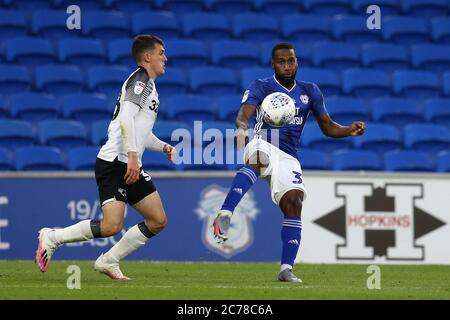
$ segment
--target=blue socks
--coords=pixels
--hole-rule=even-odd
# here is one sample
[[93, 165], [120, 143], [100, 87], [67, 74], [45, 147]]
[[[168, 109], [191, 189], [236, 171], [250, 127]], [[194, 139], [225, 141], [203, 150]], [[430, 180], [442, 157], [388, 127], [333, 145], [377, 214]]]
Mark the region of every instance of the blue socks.
[[236, 172], [237, 173], [233, 181], [232, 185], [228, 194], [222, 206], [221, 210], [230, 210], [232, 213], [242, 198], [245, 194], [251, 187], [256, 181], [258, 176], [258, 172], [250, 166], [246, 165]]
[[283, 221], [281, 233], [282, 245], [282, 254], [281, 265], [289, 265], [293, 268], [295, 258], [296, 258], [300, 243], [301, 237], [302, 223], [301, 218], [297, 217], [284, 217]]

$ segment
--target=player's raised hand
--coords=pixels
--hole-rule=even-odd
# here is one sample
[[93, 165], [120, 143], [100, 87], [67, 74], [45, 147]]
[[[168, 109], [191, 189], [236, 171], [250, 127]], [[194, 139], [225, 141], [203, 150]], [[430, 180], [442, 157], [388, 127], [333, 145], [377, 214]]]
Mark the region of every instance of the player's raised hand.
[[173, 161], [176, 157], [176, 148], [168, 144], [165, 144], [163, 148], [163, 152], [167, 155], [167, 159]]
[[132, 184], [136, 182], [139, 178], [140, 173], [140, 169], [138, 161], [137, 153], [135, 152], [128, 152], [127, 172], [126, 173], [124, 177], [125, 183], [128, 184]]
[[350, 135], [352, 136], [356, 136], [363, 135], [364, 133], [365, 127], [365, 123], [360, 121], [356, 122], [353, 122], [350, 127]]

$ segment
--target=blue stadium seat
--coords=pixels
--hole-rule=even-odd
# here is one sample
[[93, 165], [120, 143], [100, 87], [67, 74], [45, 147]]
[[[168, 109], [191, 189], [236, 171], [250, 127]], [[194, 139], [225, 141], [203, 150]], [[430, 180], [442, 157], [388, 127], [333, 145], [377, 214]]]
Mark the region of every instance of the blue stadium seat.
[[440, 95], [441, 88], [440, 81], [436, 74], [431, 72], [423, 71], [404, 70], [401, 70], [393, 72], [393, 85], [394, 93], [398, 95], [402, 95], [414, 98], [420, 98], [418, 99], [426, 98], [435, 97]]
[[448, 151], [441, 151], [437, 156], [437, 171], [440, 172], [450, 172], [450, 152]]
[[15, 166], [13, 160], [12, 154], [10, 153], [8, 149], [1, 147], [0, 148], [0, 171], [11, 171], [15, 170]]
[[351, 138], [342, 138], [338, 139], [332, 138], [325, 136], [317, 124], [306, 124], [303, 131], [302, 136], [302, 145], [306, 147], [323, 151], [329, 153], [341, 149], [351, 149]]
[[77, 92], [81, 91], [84, 85], [81, 72], [79, 68], [75, 66], [61, 65], [47, 65], [36, 67], [35, 75], [36, 77], [36, 85], [39, 90], [44, 90], [48, 92], [59, 96], [60, 95], [66, 94], [69, 92]]
[[106, 61], [106, 54], [101, 41], [94, 39], [64, 39], [59, 41], [59, 60], [63, 63], [71, 64], [76, 65], [82, 68], [88, 67], [94, 65], [103, 65]]
[[265, 68], [261, 67], [248, 67], [250, 68], [246, 68], [242, 69], [241, 74], [241, 88], [242, 90], [246, 90], [252, 82], [258, 79], [260, 79], [270, 77], [274, 75], [274, 70], [268, 67]]
[[423, 17], [430, 18], [437, 16], [444, 16], [448, 14], [449, 4], [448, 0], [402, 0], [402, 9], [406, 14], [411, 15]]
[[6, 103], [6, 98], [1, 95], [0, 96], [0, 119], [3, 118], [7, 118], [9, 115], [9, 109]]
[[206, 121], [215, 119], [215, 111], [213, 107], [212, 101], [207, 96], [195, 95], [172, 95], [167, 100], [168, 110], [168, 114], [169, 118], [178, 120], [186, 122], [189, 125], [193, 125], [193, 121], [197, 120], [201, 120]]
[[316, 43], [312, 45], [313, 61], [314, 65], [332, 69], [341, 70], [354, 67], [358, 67], [360, 64], [360, 60], [359, 47], [355, 45], [349, 43], [329, 42], [322, 42]]
[[450, 150], [450, 132], [448, 128], [440, 125], [430, 124], [420, 123], [422, 124], [412, 124], [406, 125], [404, 129], [405, 145], [407, 148], [414, 149], [427, 152], [434, 154], [440, 151]]
[[450, 72], [445, 72], [443, 75], [443, 92], [446, 96], [450, 96]]
[[[294, 42], [293, 44], [295, 48], [296, 54], [298, 59], [298, 63], [301, 67], [305, 67], [312, 66], [312, 53], [310, 45], [306, 44], [302, 41], [298, 42]], [[272, 50], [274, 46], [277, 42], [271, 41], [264, 41], [261, 46], [261, 64], [265, 66], [270, 66], [272, 59]]]
[[185, 93], [188, 91], [188, 87], [187, 78], [183, 69], [171, 67], [166, 70], [164, 75], [156, 79], [157, 90], [159, 95], [163, 96], [170, 95], [176, 93]]
[[204, 43], [198, 40], [182, 39], [184, 40], [167, 40], [165, 43], [165, 48], [169, 55], [168, 64], [173, 65], [177, 67], [183, 67], [202, 66], [208, 64], [208, 54], [207, 49]]
[[367, 17], [360, 15], [340, 15], [333, 16], [331, 27], [333, 34], [334, 38], [338, 40], [342, 40], [354, 43], [376, 42], [381, 40], [381, 34], [380, 30], [375, 29], [371, 30], [367, 28]]
[[100, 146], [104, 144], [107, 140], [107, 133], [110, 122], [110, 120], [100, 120], [93, 122], [91, 125], [91, 140], [92, 145]]
[[374, 5], [375, 4], [379, 6], [383, 16], [395, 15], [399, 14], [401, 10], [399, 0], [378, 0], [375, 2], [372, 0], [352, 0], [352, 5], [353, 11], [359, 13], [366, 12], [366, 10], [370, 5]]
[[167, 155], [165, 153], [152, 151], [145, 151], [142, 157], [142, 164], [145, 171], [150, 172], [154, 171], [167, 170], [174, 171], [178, 169], [178, 166], [177, 166], [171, 161], [167, 159]]
[[65, 95], [63, 98], [62, 110], [63, 110], [64, 117], [73, 119], [88, 124], [98, 120], [104, 120], [111, 119], [114, 110], [114, 106], [108, 104], [105, 96], [100, 94], [76, 93]]
[[336, 73], [332, 70], [316, 68], [300, 68], [297, 77], [299, 80], [316, 83], [319, 87], [324, 95], [326, 96], [339, 94], [340, 90], [340, 82], [338, 77]]
[[[206, 141], [200, 141], [205, 147], [209, 145], [211, 149], [213, 145], [218, 145], [221, 141], [223, 144], [223, 148], [224, 152], [227, 152], [226, 148], [230, 145], [233, 145], [234, 141], [235, 133], [236, 128], [234, 122], [222, 121], [206, 121], [202, 123], [203, 137]], [[218, 135], [218, 131], [220, 131], [221, 136], [224, 140], [216, 142], [215, 139]], [[194, 143], [199, 143], [199, 141], [194, 141]]]
[[299, 11], [300, 5], [299, 1], [295, 0], [254, 0], [255, 8], [256, 10], [264, 12], [269, 14], [276, 15], [282, 15], [288, 12], [294, 12]]
[[402, 127], [403, 126], [410, 123], [421, 122], [423, 121], [423, 114], [421, 109], [417, 103], [413, 100], [401, 98], [394, 98], [388, 97], [386, 98], [378, 98], [372, 100], [372, 114], [375, 121], [387, 123]]
[[155, 0], [154, 2], [156, 7], [159, 9], [165, 10], [173, 12], [177, 14], [183, 14], [189, 12], [193, 12], [202, 11], [205, 5], [204, 0]]
[[419, 45], [415, 45], [411, 47], [411, 54], [413, 66], [417, 68], [429, 70], [436, 72], [450, 69], [450, 45], [421, 44]]
[[225, 14], [234, 14], [251, 11], [253, 5], [252, 1], [244, 0], [206, 0], [207, 7], [212, 11]]
[[348, 13], [351, 9], [351, 0], [304, 0], [303, 5], [306, 11], [312, 12], [323, 15], [333, 15], [343, 13]]
[[49, 64], [55, 62], [55, 54], [52, 46], [49, 40], [35, 38], [29, 37], [21, 37], [19, 38], [11, 38], [5, 41], [6, 47], [6, 56], [8, 61], [12, 63], [18, 63], [25, 66], [30, 67], [34, 67], [38, 65]]
[[424, 172], [422, 171], [434, 171], [435, 169], [432, 157], [427, 153], [419, 151], [407, 150], [396, 150], [387, 152], [384, 157], [385, 169], [387, 171]]
[[237, 116], [240, 109], [241, 103], [243, 97], [242, 94], [233, 94], [231, 95], [225, 95], [218, 98], [216, 102], [216, 107], [218, 114], [220, 120], [234, 122]]
[[315, 170], [331, 170], [331, 162], [327, 153], [317, 150], [310, 149], [306, 148], [301, 148], [298, 153], [298, 157], [299, 157], [302, 169]]
[[172, 140], [172, 134], [174, 134], [174, 137], [183, 133], [180, 131], [184, 129], [191, 132], [190, 126], [186, 123], [181, 121], [160, 120], [156, 121], [152, 131], [159, 139], [169, 144], [173, 145], [179, 142], [179, 140]]
[[32, 146], [30, 147], [24, 147], [16, 149], [15, 153], [16, 161], [16, 169], [20, 171], [63, 171], [67, 169], [67, 167], [62, 154], [58, 148], [42, 146]]
[[81, 30], [77, 29], [73, 29], [69, 30], [67, 27], [67, 23], [68, 15], [65, 10], [37, 10], [32, 13], [31, 21], [31, 25], [33, 33], [38, 35], [46, 39], [50, 39], [52, 40], [72, 38], [81, 36]]
[[110, 40], [118, 38], [128, 37], [130, 33], [129, 24], [128, 26], [127, 18], [124, 14], [120, 12], [98, 11], [87, 11], [83, 16], [83, 25], [82, 32], [86, 35], [96, 38], [104, 40]]
[[10, 109], [11, 115], [15, 118], [19, 118], [31, 122], [38, 122], [42, 120], [53, 119], [58, 117], [60, 113], [59, 107], [56, 101], [53, 96], [46, 94], [38, 93], [26, 92], [15, 94], [10, 96]]
[[88, 145], [88, 139], [86, 129], [82, 123], [77, 121], [69, 120], [46, 120], [38, 123], [39, 130], [39, 134], [40, 142], [47, 145], [57, 147], [62, 149], [66, 149], [74, 147], [83, 146]]
[[147, 0], [110, 0], [111, 4], [113, 8], [128, 14], [128, 13], [132, 13], [142, 11], [148, 10], [152, 9], [152, 2]]
[[108, 53], [109, 61], [116, 64], [123, 65], [131, 67], [136, 67], [136, 63], [134, 59], [131, 54], [131, 50], [133, 39], [129, 38], [122, 38], [120, 39], [114, 39], [108, 42]]
[[[176, 16], [172, 12], [164, 11], [157, 12], [145, 11], [141, 11], [134, 14], [131, 20], [132, 24], [132, 28], [133, 34], [153, 34], [163, 39], [177, 38], [180, 34], [180, 27]], [[127, 48], [130, 51], [131, 46]]]
[[286, 39], [293, 39], [290, 41], [298, 41], [302, 43], [310, 43], [330, 39], [331, 31], [329, 17], [319, 15], [303, 14], [293, 13], [282, 17], [281, 23], [283, 35]]
[[379, 171], [383, 170], [381, 159], [377, 153], [371, 151], [355, 150], [340, 150], [333, 153], [333, 170], [358, 170]]
[[221, 95], [235, 93], [238, 91], [238, 82], [235, 75], [234, 71], [231, 69], [219, 67], [200, 67], [191, 69], [190, 74], [190, 83], [192, 91], [198, 93], [212, 95]]
[[97, 146], [89, 146], [85, 147], [79, 147], [71, 148], [68, 152], [68, 166], [70, 170], [77, 171], [94, 171], [95, 169], [96, 158], [100, 148]]
[[88, 80], [90, 89], [104, 94], [109, 98], [116, 97], [119, 95], [123, 83], [128, 77], [131, 73], [131, 69], [121, 66], [97, 66], [88, 68]]
[[433, 123], [444, 125], [450, 128], [450, 99], [429, 99], [424, 101], [424, 105], [425, 119], [429, 122], [435, 122]]
[[[226, 152], [217, 148], [214, 150], [206, 149], [206, 150], [199, 146], [197, 147], [193, 147], [190, 151], [190, 163], [185, 163], [180, 166], [184, 171], [189, 170], [209, 171], [214, 170], [227, 170], [228, 166], [226, 163]], [[196, 159], [195, 154], [201, 155], [201, 163], [196, 163], [195, 161]], [[186, 155], [183, 159], [189, 158]]]
[[430, 36], [428, 31], [427, 22], [424, 18], [409, 17], [387, 17], [382, 20], [382, 27], [381, 31], [384, 39], [390, 41], [400, 44], [406, 44], [411, 45], [417, 43], [423, 42], [427, 42]]
[[399, 129], [393, 125], [388, 124], [376, 123], [366, 123], [366, 129], [364, 135], [356, 137], [353, 137], [354, 146], [359, 149], [363, 148], [362, 149], [374, 151], [380, 154], [390, 151], [403, 148], [403, 141]]
[[360, 99], [347, 97], [338, 96], [334, 96], [326, 99], [326, 107], [332, 119], [336, 122], [343, 125], [349, 125], [355, 121], [363, 121], [365, 122], [370, 121], [371, 117], [370, 111], [364, 100]]
[[383, 71], [378, 70], [366, 69], [347, 69], [342, 73], [343, 85], [343, 91], [344, 93], [366, 98], [377, 97], [389, 95], [391, 91], [391, 87], [390, 78], [388, 74]]
[[0, 94], [12, 94], [20, 92], [27, 92], [31, 86], [30, 82], [31, 78], [27, 68], [23, 66], [7, 64], [0, 64]]
[[23, 13], [19, 11], [11, 10], [0, 10], [0, 39], [7, 39], [13, 37], [25, 36], [27, 33], [27, 24], [26, 19]]
[[218, 39], [230, 38], [231, 34], [230, 29], [230, 25], [226, 17], [223, 15], [212, 13], [187, 13], [182, 18], [182, 28], [184, 36], [191, 38], [194, 38], [206, 41], [212, 41]]
[[362, 45], [361, 51], [362, 61], [365, 67], [371, 67], [375, 69], [382, 69], [390, 71], [401, 69], [407, 69], [409, 66], [409, 56], [408, 51], [405, 46], [393, 44], [383, 43], [370, 43]]
[[264, 14], [245, 13], [241, 13], [233, 16], [232, 23], [233, 35], [237, 38], [254, 41], [259, 41], [277, 39], [280, 37], [278, 22], [275, 17], [270, 15]]
[[214, 65], [218, 65], [236, 69], [253, 66], [255, 65], [259, 65], [260, 61], [260, 56], [259, 47], [245, 41], [229, 40], [220, 40], [211, 43], [211, 60]]
[[0, 119], [0, 147], [13, 148], [32, 145], [36, 142], [34, 131], [32, 125], [28, 122], [20, 120]]
[[446, 43], [450, 43], [450, 17], [438, 17], [431, 19], [431, 31], [432, 37], [435, 42]]
[[[79, 6], [81, 11], [91, 11], [100, 9], [104, 1], [100, 0], [77, 0], [76, 5], [78, 5]], [[71, 0], [55, 0], [55, 4], [56, 4], [61, 7], [66, 8], [75, 3]]]

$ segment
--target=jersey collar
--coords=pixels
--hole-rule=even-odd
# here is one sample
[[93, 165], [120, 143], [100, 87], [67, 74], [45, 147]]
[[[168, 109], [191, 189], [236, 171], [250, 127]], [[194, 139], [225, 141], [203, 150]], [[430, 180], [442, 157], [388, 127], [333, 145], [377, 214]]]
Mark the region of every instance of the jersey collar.
[[294, 85], [290, 90], [285, 87], [281, 84], [279, 83], [274, 74], [273, 77], [273, 78], [276, 83], [283, 88], [289, 93], [295, 88], [297, 83], [296, 82], [294, 79]]

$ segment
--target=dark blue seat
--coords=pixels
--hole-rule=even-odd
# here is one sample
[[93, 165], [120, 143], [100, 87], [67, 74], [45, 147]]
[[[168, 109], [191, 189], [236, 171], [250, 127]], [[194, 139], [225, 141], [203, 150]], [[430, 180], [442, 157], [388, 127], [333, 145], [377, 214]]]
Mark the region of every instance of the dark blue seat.
[[253, 2], [246, 0], [206, 0], [206, 4], [208, 8], [212, 11], [225, 14], [234, 14], [251, 11], [253, 6]]
[[177, 170], [178, 166], [177, 166], [171, 161], [167, 159], [167, 155], [165, 153], [152, 151], [145, 151], [142, 157], [142, 163], [144, 170], [150, 172], [154, 171], [167, 170], [173, 171]]
[[342, 138], [338, 139], [332, 138], [325, 136], [317, 124], [306, 124], [303, 131], [302, 136], [302, 145], [306, 147], [323, 151], [329, 153], [341, 149], [351, 149], [351, 138]]
[[131, 21], [133, 34], [153, 34], [163, 39], [177, 38], [181, 33], [179, 24], [176, 16], [172, 12], [164, 11], [157, 12], [147, 11], [141, 11], [134, 14]]
[[[89, 0], [77, 0], [76, 4], [80, 7], [81, 12], [86, 11], [91, 11], [100, 9], [105, 1], [109, 1], [107, 0], [93, 0], [95, 1]], [[70, 0], [55, 0], [54, 2], [56, 5], [61, 7], [65, 9], [66, 8], [71, 5], [75, 3], [74, 2]]]
[[0, 171], [11, 171], [15, 170], [15, 167], [12, 154], [11, 153], [8, 149], [1, 147], [0, 148]]
[[186, 122], [189, 125], [193, 125], [193, 121], [197, 120], [201, 120], [206, 121], [215, 119], [215, 111], [213, 107], [212, 101], [207, 96], [195, 95], [173, 95], [167, 99], [168, 110], [168, 114], [169, 118], [178, 120]]
[[100, 148], [97, 146], [88, 146], [84, 147], [79, 147], [71, 148], [68, 152], [68, 166], [70, 170], [77, 171], [94, 171], [95, 169], [96, 158]]
[[233, 16], [232, 22], [233, 34], [236, 38], [254, 41], [259, 41], [277, 39], [280, 37], [278, 22], [275, 17], [270, 15], [264, 14], [245, 13], [241, 13]]
[[450, 152], [448, 151], [441, 151], [437, 156], [437, 171], [442, 172], [450, 172]]
[[284, 14], [288, 12], [294, 12], [299, 11], [300, 7], [299, 1], [295, 0], [254, 0], [255, 8], [257, 11], [261, 11], [269, 14], [276, 15], [280, 15]]
[[159, 9], [175, 12], [177, 14], [181, 14], [189, 12], [195, 12], [203, 10], [205, 4], [203, 0], [154, 0], [155, 7]]
[[107, 134], [109, 125], [111, 121], [109, 120], [100, 120], [93, 122], [91, 125], [91, 135], [90, 140], [92, 144], [93, 145], [100, 146], [104, 144], [107, 140]]
[[435, 154], [440, 151], [450, 150], [450, 132], [448, 128], [444, 126], [433, 124], [429, 124], [421, 123], [419, 124], [412, 124], [406, 125], [404, 129], [405, 145], [407, 148], [419, 150]]
[[423, 44], [412, 46], [411, 51], [412, 63], [415, 68], [430, 70], [436, 72], [450, 69], [450, 45]]
[[20, 92], [26, 92], [30, 89], [31, 85], [31, 78], [27, 68], [23, 66], [7, 64], [0, 64], [0, 94], [12, 94]]
[[241, 88], [242, 90], [246, 90], [250, 84], [257, 79], [266, 78], [274, 75], [273, 69], [272, 69], [268, 67], [248, 67], [250, 68], [246, 68], [242, 69], [241, 74]]
[[342, 73], [343, 85], [343, 91], [344, 93], [366, 98], [377, 97], [389, 95], [391, 91], [391, 84], [389, 75], [385, 72], [380, 70], [364, 69], [347, 69]]
[[384, 98], [378, 98], [372, 100], [372, 116], [375, 121], [379, 122], [383, 122], [402, 127], [403, 126], [410, 123], [421, 122], [423, 121], [423, 114], [421, 109], [419, 105], [413, 100], [401, 98], [395, 98], [388, 97]]
[[364, 100], [360, 99], [347, 97], [334, 96], [326, 99], [326, 107], [332, 119], [336, 122], [343, 125], [349, 125], [355, 121], [363, 121], [365, 122], [370, 121], [371, 117], [370, 111]]
[[409, 56], [408, 51], [405, 46], [393, 44], [383, 43], [370, 43], [362, 45], [361, 53], [363, 65], [366, 67], [370, 67], [376, 69], [382, 69], [392, 71], [409, 67]]
[[166, 70], [164, 75], [156, 79], [157, 90], [159, 95], [165, 96], [177, 93], [177, 94], [184, 93], [188, 92], [189, 85], [187, 82], [187, 78], [185, 72], [179, 68], [171, 67]]
[[108, 104], [106, 97], [100, 94], [76, 93], [74, 94], [64, 95], [62, 106], [64, 117], [73, 119], [88, 124], [98, 120], [104, 120], [111, 119], [114, 110], [114, 106]]
[[85, 68], [94, 65], [101, 65], [106, 63], [106, 54], [101, 41], [94, 39], [64, 39], [59, 41], [59, 59], [62, 63], [73, 64], [78, 66], [81, 68]]
[[299, 80], [316, 83], [319, 87], [323, 93], [326, 96], [339, 94], [340, 90], [340, 81], [337, 74], [332, 70], [317, 68], [310, 68], [300, 68], [297, 77]]
[[413, 172], [434, 171], [435, 169], [432, 157], [427, 153], [419, 151], [407, 150], [396, 150], [387, 152], [384, 157], [385, 171], [398, 171]]
[[27, 24], [26, 19], [23, 13], [19, 11], [11, 10], [0, 10], [0, 39], [7, 39], [12, 37], [25, 36], [27, 33]]
[[331, 170], [331, 162], [327, 153], [317, 150], [305, 148], [301, 148], [298, 153], [298, 157], [299, 157], [302, 169], [317, 170]]
[[189, 125], [182, 121], [159, 120], [156, 121], [152, 131], [159, 139], [163, 141], [172, 145], [178, 143], [180, 139], [176, 140], [172, 140], [172, 134], [174, 138], [178, 137], [187, 131], [190, 133], [191, 129]]
[[411, 45], [416, 43], [425, 42], [429, 40], [430, 36], [428, 30], [427, 22], [424, 18], [410, 17], [396, 17], [392, 16], [390, 17], [382, 18], [382, 26], [381, 30], [384, 40], [386, 40], [401, 44], [406, 44]]
[[54, 147], [40, 146], [32, 146], [28, 147], [22, 147], [15, 150], [16, 164], [16, 169], [20, 171], [63, 171], [67, 169], [66, 164], [60, 149]]
[[123, 38], [119, 39], [113, 39], [108, 42], [108, 53], [109, 61], [113, 63], [130, 67], [136, 67], [136, 63], [134, 59], [131, 54], [131, 50], [133, 39], [129, 38]]
[[331, 35], [330, 21], [328, 17], [320, 15], [302, 14], [295, 13], [283, 16], [281, 22], [282, 30], [284, 38], [293, 40], [289, 41], [298, 41], [302, 43], [310, 43], [330, 39]]
[[19, 38], [11, 38], [6, 41], [6, 56], [8, 61], [12, 63], [18, 63], [25, 66], [30, 67], [34, 67], [38, 65], [54, 63], [55, 59], [55, 54], [52, 46], [50, 41], [43, 39], [28, 37], [21, 37]]
[[96, 38], [104, 40], [110, 40], [118, 38], [128, 37], [130, 34], [130, 29], [128, 23], [127, 18], [124, 14], [120, 12], [106, 11], [87, 11], [83, 16], [83, 25], [82, 30], [83, 34]]
[[66, 10], [37, 10], [32, 13], [31, 22], [32, 32], [46, 39], [56, 40], [59, 39], [64, 39], [76, 37], [81, 37], [81, 30], [77, 29], [67, 29], [67, 20], [69, 16], [66, 12]]
[[132, 70], [126, 67], [120, 66], [96, 66], [88, 68], [88, 80], [90, 89], [104, 94], [109, 98], [117, 97], [121, 91], [121, 87], [123, 83], [128, 77], [131, 73]]
[[226, 94], [237, 93], [238, 89], [238, 82], [235, 75], [234, 71], [231, 69], [219, 67], [200, 67], [191, 69], [190, 74], [190, 82], [191, 88], [193, 92], [211, 95], [222, 95]]
[[182, 39], [184, 40], [167, 40], [165, 43], [165, 48], [169, 55], [168, 64], [173, 65], [177, 67], [183, 67], [202, 66], [208, 64], [208, 54], [207, 49], [205, 45], [202, 41], [196, 40]]
[[351, 0], [305, 0], [302, 2], [306, 11], [315, 13], [323, 15], [327, 15], [332, 16], [341, 13], [348, 13], [351, 9]]
[[126, 13], [131, 13], [148, 10], [152, 9], [152, 2], [147, 0], [109, 0], [111, 5], [113, 8]]
[[355, 137], [353, 137], [353, 142], [355, 147], [359, 149], [371, 150], [381, 154], [390, 151], [403, 148], [403, 141], [399, 129], [393, 125], [388, 124], [376, 123], [366, 123], [366, 129], [364, 135]]
[[79, 146], [86, 146], [88, 142], [87, 132], [85, 126], [80, 122], [72, 120], [46, 120], [38, 123], [39, 130], [39, 134], [40, 142], [47, 145], [57, 147], [62, 149], [66, 149]]
[[332, 69], [341, 70], [354, 67], [358, 67], [360, 64], [360, 60], [359, 47], [355, 45], [349, 43], [327, 42], [322, 42], [316, 43], [312, 45], [313, 61], [314, 65]]
[[448, 43], [446, 44], [450, 43], [450, 17], [437, 17], [432, 19], [431, 20], [431, 31], [432, 37], [435, 42]]
[[447, 72], [443, 74], [443, 92], [446, 96], [450, 96], [450, 72]]
[[450, 99], [429, 99], [424, 101], [424, 105], [425, 119], [429, 122], [435, 122], [433, 123], [444, 125], [450, 128]]
[[380, 7], [380, 12], [381, 10], [382, 15], [386, 16], [399, 14], [401, 12], [401, 8], [400, 4], [398, 0], [378, 0], [375, 2], [372, 0], [352, 0], [352, 5], [353, 11], [359, 13], [366, 12], [366, 10], [370, 5], [374, 5], [375, 4]]
[[182, 16], [182, 28], [184, 36], [192, 38], [200, 39], [206, 41], [211, 41], [219, 39], [229, 38], [231, 36], [230, 25], [227, 19], [224, 15], [212, 13], [189, 13]]
[[242, 94], [233, 94], [229, 95], [225, 95], [218, 98], [216, 102], [216, 107], [218, 115], [220, 120], [229, 121], [235, 121], [237, 116], [240, 109], [241, 103], [243, 97]]
[[[231, 146], [231, 149], [228, 151], [233, 151], [235, 132], [236, 128], [234, 122], [222, 121], [206, 121], [202, 123], [203, 137], [205, 141], [194, 141], [195, 144], [203, 143], [205, 147], [209, 145], [210, 147], [217, 146], [222, 143], [223, 148], [224, 152], [228, 152], [227, 147]], [[216, 138], [221, 138], [221, 141], [216, 141]]]
[[378, 171], [382, 171], [383, 166], [380, 158], [378, 154], [374, 152], [370, 151], [356, 150], [340, 150], [333, 153], [333, 170], [359, 170]]
[[[208, 151], [203, 149], [203, 148], [199, 146], [197, 147], [193, 147], [190, 151], [190, 162], [185, 161], [181, 166], [184, 171], [191, 170], [200, 171], [223, 170], [228, 170], [228, 165], [226, 162], [226, 154], [225, 150], [219, 148], [215, 148]], [[197, 158], [199, 158], [200, 162], [196, 162]], [[189, 159], [186, 155], [184, 159]], [[229, 165], [234, 167], [234, 163]], [[194, 155], [200, 155], [200, 158]], [[186, 152], [186, 150], [183, 151]]]
[[248, 42], [243, 41], [231, 40], [220, 40], [212, 43], [211, 46], [211, 62], [215, 65], [225, 66], [231, 68], [240, 68], [254, 66], [260, 64], [260, 56], [259, 47], [252, 44]]
[[430, 18], [437, 16], [445, 16], [448, 14], [449, 4], [447, 0], [402, 0], [402, 9], [406, 14], [411, 15], [423, 17]]
[[36, 67], [35, 75], [36, 77], [36, 85], [38, 89], [52, 93], [56, 95], [61, 95], [66, 94], [69, 92], [78, 92], [82, 90], [84, 84], [81, 72], [79, 68], [75, 66], [63, 65], [46, 65]]
[[58, 118], [60, 113], [59, 106], [57, 102], [52, 95], [38, 93], [24, 92], [26, 93], [21, 93], [10, 96], [10, 111], [12, 116], [16, 118], [20, 118], [27, 121], [32, 122], [37, 122], [44, 120]]
[[29, 146], [34, 144], [36, 140], [34, 131], [32, 125], [28, 122], [20, 120], [0, 119], [0, 146], [8, 148], [14, 148], [24, 146]]
[[425, 71], [405, 70], [401, 70], [393, 72], [393, 87], [395, 95], [401, 95], [419, 99], [432, 97], [436, 97], [440, 95], [441, 87], [440, 81], [438, 77], [435, 73]]
[[6, 102], [6, 98], [1, 95], [0, 96], [0, 119], [9, 117], [10, 112]]
[[367, 28], [367, 17], [362, 15], [344, 15], [340, 14], [333, 17], [331, 25], [331, 29], [333, 33], [333, 37], [338, 40], [348, 41], [349, 42], [356, 43], [375, 42], [380, 41], [381, 37], [381, 31], [376, 29], [372, 30]]

